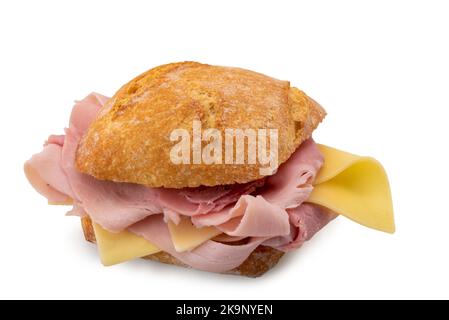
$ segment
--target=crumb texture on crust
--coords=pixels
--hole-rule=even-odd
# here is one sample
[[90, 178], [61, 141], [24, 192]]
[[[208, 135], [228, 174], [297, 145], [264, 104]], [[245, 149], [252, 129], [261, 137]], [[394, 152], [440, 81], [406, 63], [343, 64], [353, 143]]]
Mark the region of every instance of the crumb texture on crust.
[[[240, 275], [250, 277], [259, 277], [275, 266], [284, 254], [283, 252], [266, 246], [258, 246], [251, 254], [239, 267], [233, 269], [225, 273], [229, 274]], [[157, 261], [162, 263], [171, 264], [184, 267], [190, 267], [183, 263], [168, 253], [162, 251], [142, 258], [145, 259]], [[91, 219], [88, 217], [81, 218], [81, 223], [85, 239], [90, 242], [95, 243], [96, 241]]]
[[[286, 161], [298, 146], [307, 139], [325, 116], [325, 111], [314, 101], [301, 91], [290, 86], [289, 82], [279, 80], [254, 72], [238, 68], [214, 66], [192, 62], [181, 62], [156, 67], [142, 74], [123, 86], [105, 105], [82, 139], [77, 152], [76, 165], [79, 170], [98, 179], [142, 184], [154, 187], [170, 187], [175, 188], [222, 185], [236, 183], [243, 183], [261, 178], [259, 163], [251, 165], [208, 164], [173, 164], [170, 160], [170, 150], [178, 141], [170, 141], [170, 133], [175, 129], [185, 129], [192, 134], [192, 124], [194, 120], [201, 120], [202, 129], [214, 128], [220, 130], [223, 138], [225, 128], [252, 129], [278, 129], [279, 139], [278, 158], [280, 164]], [[203, 147], [209, 142], [203, 141]]]

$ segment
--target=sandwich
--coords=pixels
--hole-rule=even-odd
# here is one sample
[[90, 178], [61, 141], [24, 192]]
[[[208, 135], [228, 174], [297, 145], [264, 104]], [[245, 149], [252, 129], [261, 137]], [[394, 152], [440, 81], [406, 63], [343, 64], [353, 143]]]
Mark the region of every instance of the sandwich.
[[63, 135], [50, 135], [42, 150], [25, 163], [24, 170], [30, 184], [53, 205], [71, 205], [67, 215], [80, 217], [85, 239], [96, 244], [101, 262], [108, 266], [140, 258], [212, 272], [257, 277], [271, 269], [285, 253], [294, 252], [337, 216], [343, 216], [366, 227], [390, 233], [395, 231], [391, 194], [387, 176], [381, 164], [373, 158], [359, 156], [317, 143], [311, 135], [327, 114], [317, 102], [287, 82], [245, 69], [207, 65], [194, 62], [182, 62], [158, 66], [138, 76], [123, 86], [110, 98], [94, 92], [74, 104], [68, 126]]

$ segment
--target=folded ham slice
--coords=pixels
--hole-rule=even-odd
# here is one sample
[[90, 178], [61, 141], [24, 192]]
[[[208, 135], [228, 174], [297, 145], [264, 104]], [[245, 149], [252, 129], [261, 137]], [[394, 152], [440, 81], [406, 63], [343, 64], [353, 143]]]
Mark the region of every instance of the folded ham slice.
[[304, 242], [309, 240], [323, 227], [337, 216], [337, 215], [328, 209], [314, 204], [304, 203], [296, 208], [287, 210], [288, 212], [291, 229], [289, 235], [274, 237], [267, 240], [262, 244], [284, 251], [288, 251], [299, 248]]
[[[240, 265], [258, 245], [263, 244], [287, 251], [298, 247], [312, 236], [335, 216], [327, 210], [311, 204], [304, 203], [310, 195], [313, 181], [323, 162], [323, 158], [313, 140], [309, 139], [300, 146], [287, 162], [281, 165], [276, 174], [267, 178], [248, 183], [225, 186], [177, 189], [149, 188], [141, 185], [100, 180], [79, 172], [75, 167], [76, 151], [80, 140], [107, 100], [107, 97], [94, 93], [75, 104], [71, 115], [69, 127], [63, 135], [49, 137], [42, 152], [33, 156], [25, 165], [25, 172], [31, 184], [52, 203], [65, 203], [72, 198], [74, 206], [70, 214], [81, 215], [83, 211], [87, 212], [93, 221], [111, 232], [118, 232], [127, 229], [147, 239], [185, 263], [199, 269], [220, 272], [228, 271]], [[248, 239], [244, 245], [228, 245], [220, 242], [209, 240], [191, 251], [180, 253], [175, 251], [166, 223], [168, 219], [178, 224], [181, 216], [188, 216], [196, 226], [215, 226], [225, 233], [222, 238], [231, 243], [233, 239]]]
[[283, 209], [267, 201], [260, 195], [255, 197], [250, 195], [245, 195], [240, 197], [239, 201], [232, 209], [228, 210], [228, 214], [222, 215], [228, 220], [216, 226], [223, 232], [231, 236], [243, 237], [271, 237], [290, 234], [290, 228], [288, 213]]
[[171, 240], [167, 225], [163, 220], [162, 215], [153, 215], [133, 225], [128, 229], [132, 232], [143, 237], [154, 244], [162, 250], [170, 254], [185, 264], [197, 269], [212, 272], [225, 272], [234, 269], [244, 262], [254, 249], [263, 242], [266, 238], [251, 238], [246, 244], [240, 245], [230, 245], [210, 240], [205, 242], [191, 251], [181, 253], [176, 251]]
[[59, 204], [60, 203], [70, 203], [73, 195], [70, 185], [61, 165], [62, 146], [48, 142], [44, 147], [42, 152], [34, 155], [30, 160], [25, 163], [24, 168], [25, 173], [29, 181], [35, 189], [38, 192], [48, 199], [49, 203]]

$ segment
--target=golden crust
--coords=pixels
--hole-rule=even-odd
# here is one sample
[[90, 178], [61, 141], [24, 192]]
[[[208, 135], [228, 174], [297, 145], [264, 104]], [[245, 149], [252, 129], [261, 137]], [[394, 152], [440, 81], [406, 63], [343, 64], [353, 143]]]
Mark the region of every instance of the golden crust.
[[[250, 277], [257, 277], [262, 275], [276, 265], [283, 255], [283, 252], [266, 246], [258, 246], [251, 254], [240, 266], [226, 273], [229, 274], [240, 275]], [[185, 267], [189, 267], [171, 255], [165, 252], [160, 252], [143, 257], [143, 259], [154, 260], [163, 263], [176, 265]], [[90, 217], [85, 217], [81, 219], [81, 223], [85, 238], [88, 242], [96, 243], [95, 235]]]
[[170, 160], [170, 150], [176, 143], [169, 140], [172, 129], [185, 129], [191, 133], [193, 120], [201, 120], [202, 129], [213, 128], [219, 129], [223, 137], [225, 128], [253, 129], [266, 128], [278, 128], [279, 138], [279, 147], [278, 152], [279, 164], [285, 162], [299, 145], [307, 139], [325, 116], [325, 111], [304, 93], [296, 88], [291, 88], [289, 82], [277, 80], [261, 74], [242, 69], [207, 65], [194, 62], [182, 62], [160, 66], [146, 72], [127, 83], [108, 101], [82, 140], [77, 151], [76, 165], [80, 171], [103, 180], [135, 183], [156, 187], [170, 187], [175, 188], [222, 185], [236, 183], [243, 183], [261, 178], [259, 163], [253, 165], [207, 164], [173, 164]]

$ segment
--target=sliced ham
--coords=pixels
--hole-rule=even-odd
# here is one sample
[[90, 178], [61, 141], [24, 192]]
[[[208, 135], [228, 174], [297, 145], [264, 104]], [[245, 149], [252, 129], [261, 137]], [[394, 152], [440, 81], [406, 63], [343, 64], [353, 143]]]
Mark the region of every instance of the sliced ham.
[[221, 186], [211, 187], [185, 188], [180, 193], [179, 190], [175, 190], [175, 193], [180, 195], [190, 202], [198, 205], [194, 212], [185, 212], [183, 204], [180, 207], [171, 209], [181, 212], [185, 215], [189, 215], [193, 216], [199, 214], [203, 214], [220, 211], [230, 204], [236, 203], [242, 195], [252, 194], [256, 189], [261, 187], [265, 184], [265, 179], [260, 179], [258, 180], [242, 184], [237, 184]]
[[328, 209], [314, 204], [305, 203], [296, 208], [287, 210], [288, 212], [291, 230], [289, 234], [285, 236], [274, 237], [264, 242], [263, 244], [284, 251], [288, 251], [299, 248], [304, 242], [310, 240], [315, 234], [337, 216]]
[[65, 135], [50, 135], [46, 142], [45, 141], [44, 146], [50, 145], [53, 144], [57, 145], [62, 147], [64, 143], [65, 137]]
[[82, 134], [87, 131], [91, 123], [95, 120], [100, 110], [104, 105], [109, 98], [100, 94], [96, 93], [92, 93], [80, 101], [76, 101], [75, 105], [72, 110], [70, 120], [70, 127], [75, 127], [78, 131], [81, 135]]
[[66, 175], [61, 166], [61, 162], [62, 146], [48, 142], [48, 144], [44, 146], [43, 151], [35, 155], [25, 163], [24, 170], [30, 184], [41, 194], [48, 199], [49, 203], [70, 203], [73, 194]]
[[324, 159], [317, 146], [312, 139], [308, 139], [296, 150], [288, 160], [279, 167], [277, 173], [267, 178], [264, 188], [260, 194], [269, 202], [282, 208], [295, 208], [302, 204], [309, 196], [313, 188], [312, 185], [316, 175], [323, 163]]
[[290, 234], [290, 229], [289, 216], [285, 210], [268, 202], [261, 196], [256, 197], [249, 195], [242, 196], [234, 207], [228, 211], [228, 215], [221, 215], [227, 219], [217, 227], [227, 235], [240, 237], [244, 236], [249, 237], [271, 237]]
[[163, 251], [168, 253], [187, 265], [200, 270], [215, 272], [225, 272], [234, 269], [244, 262], [254, 249], [263, 242], [266, 238], [250, 238], [247, 244], [239, 245], [230, 245], [210, 240], [190, 251], [180, 253], [176, 251], [171, 240], [167, 225], [164, 221], [162, 215], [153, 215], [137, 223], [129, 228], [130, 231], [143, 237], [154, 244]]
[[171, 218], [176, 214], [193, 217], [194, 216], [223, 211], [223, 209], [229, 205], [236, 203], [242, 195], [250, 194], [260, 187], [264, 185], [264, 179], [242, 184], [236, 184], [227, 186], [205, 187], [177, 189], [165, 188], [161, 188], [157, 189], [158, 193], [158, 205], [165, 210], [169, 211]]

